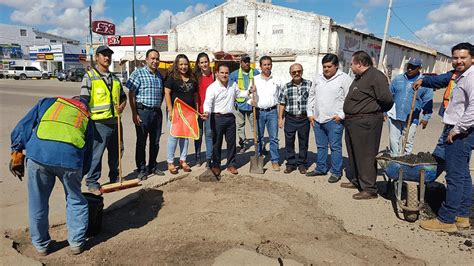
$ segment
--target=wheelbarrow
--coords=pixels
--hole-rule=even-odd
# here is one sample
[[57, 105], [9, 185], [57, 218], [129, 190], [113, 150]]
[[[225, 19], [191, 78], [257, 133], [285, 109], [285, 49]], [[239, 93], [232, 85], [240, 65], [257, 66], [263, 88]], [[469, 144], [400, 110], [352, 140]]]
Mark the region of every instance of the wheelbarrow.
[[[377, 161], [383, 171], [385, 176], [392, 181], [389, 185], [393, 183], [395, 190], [395, 194], [397, 205], [403, 212], [405, 220], [409, 222], [415, 222], [418, 218], [420, 210], [424, 207], [425, 187], [427, 183], [430, 183], [435, 181], [437, 177], [437, 163], [420, 163], [412, 164], [400, 161], [395, 158], [389, 158], [381, 156], [377, 156]], [[406, 185], [406, 200], [402, 201], [402, 190], [404, 182]]]

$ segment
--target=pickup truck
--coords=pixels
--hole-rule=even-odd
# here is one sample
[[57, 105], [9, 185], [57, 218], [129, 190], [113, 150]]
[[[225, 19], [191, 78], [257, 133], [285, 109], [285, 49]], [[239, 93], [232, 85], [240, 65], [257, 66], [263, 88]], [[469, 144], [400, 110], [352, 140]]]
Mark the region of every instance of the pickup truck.
[[11, 66], [9, 70], [4, 74], [8, 77], [13, 78], [17, 80], [24, 80], [28, 78], [35, 78], [40, 79], [40, 78], [44, 79], [48, 79], [50, 78], [50, 74], [49, 73], [45, 71], [41, 71], [37, 68], [33, 66]]

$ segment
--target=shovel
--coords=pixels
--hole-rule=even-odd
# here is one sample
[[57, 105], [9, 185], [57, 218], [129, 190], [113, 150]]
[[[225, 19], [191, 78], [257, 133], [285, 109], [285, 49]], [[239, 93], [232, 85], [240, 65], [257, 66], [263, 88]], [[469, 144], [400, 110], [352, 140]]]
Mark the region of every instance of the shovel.
[[408, 138], [410, 128], [412, 120], [412, 116], [413, 114], [416, 101], [417, 94], [418, 90], [415, 90], [414, 93], [412, 101], [411, 108], [408, 119], [403, 138], [402, 146], [400, 151], [399, 152], [399, 156], [403, 156], [405, 152], [406, 145]]
[[[258, 154], [257, 139], [257, 121], [256, 108], [257, 107], [253, 106], [253, 126], [254, 144], [255, 152], [254, 156], [250, 157], [250, 173], [261, 174], [265, 173], [264, 172], [263, 165], [264, 167], [264, 156], [259, 156]], [[252, 96], [253, 101], [256, 103], [256, 99], [255, 95], [255, 91]], [[252, 86], [254, 86], [254, 83], [252, 78]]]

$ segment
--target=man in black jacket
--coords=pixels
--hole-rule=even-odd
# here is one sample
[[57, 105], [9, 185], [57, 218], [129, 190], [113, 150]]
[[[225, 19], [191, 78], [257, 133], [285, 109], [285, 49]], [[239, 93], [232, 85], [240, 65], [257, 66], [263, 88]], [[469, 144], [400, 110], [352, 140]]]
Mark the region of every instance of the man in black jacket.
[[365, 51], [358, 51], [353, 54], [351, 67], [356, 76], [350, 87], [348, 94], [345, 100], [343, 108], [345, 115], [345, 139], [351, 170], [351, 174], [347, 176], [350, 182], [341, 183], [341, 187], [348, 188], [357, 188], [360, 192], [353, 195], [353, 198], [357, 200], [364, 199], [373, 199], [377, 198], [377, 189], [376, 185], [377, 169], [375, 157], [378, 152], [380, 142], [383, 123], [383, 113], [389, 110], [393, 104], [393, 99], [389, 87], [387, 77], [381, 72], [373, 67], [372, 59]]

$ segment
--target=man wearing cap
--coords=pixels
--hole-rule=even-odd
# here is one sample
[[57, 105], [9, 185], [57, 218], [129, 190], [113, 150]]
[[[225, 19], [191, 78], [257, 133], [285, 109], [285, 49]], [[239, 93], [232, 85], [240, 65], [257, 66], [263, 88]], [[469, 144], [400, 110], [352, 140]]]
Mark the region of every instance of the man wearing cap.
[[[412, 118], [408, 132], [407, 142], [404, 151], [401, 150], [403, 141], [403, 136], [405, 132], [411, 109], [411, 105], [414, 94], [412, 86], [415, 81], [422, 78], [420, 71], [422, 64], [421, 58], [410, 58], [406, 66], [406, 72], [395, 77], [392, 81], [390, 87], [394, 101], [394, 105], [387, 113], [389, 128], [390, 150], [392, 156], [399, 156], [412, 153], [415, 134], [419, 123], [423, 129], [425, 129], [432, 114], [433, 100], [433, 91], [427, 88], [421, 87], [418, 91], [414, 108]], [[420, 115], [421, 111], [423, 114], [420, 121]]]
[[[251, 126], [253, 126], [253, 121], [252, 106], [246, 102], [246, 98], [236, 98], [236, 103], [235, 101], [236, 109], [235, 114], [236, 118], [237, 134], [239, 138], [239, 145], [240, 147], [239, 152], [245, 152], [247, 142], [245, 130], [246, 120], [246, 116]], [[229, 81], [232, 85], [232, 83], [236, 82], [239, 89], [245, 91], [249, 89], [252, 84], [254, 76], [255, 76], [261, 73], [259, 71], [250, 67], [250, 56], [247, 54], [242, 54], [240, 61], [240, 68], [232, 72], [229, 77]]]
[[[109, 71], [109, 67], [112, 61], [112, 56], [113, 52], [108, 46], [99, 46], [96, 51], [96, 65], [89, 70], [84, 76], [82, 83], [80, 96], [82, 101], [88, 105], [91, 115], [91, 119], [94, 125], [94, 139], [92, 160], [91, 167], [86, 178], [86, 182], [89, 192], [99, 195], [102, 193], [99, 191], [100, 185], [98, 182], [101, 176], [102, 162], [102, 157], [106, 148], [108, 152], [109, 178], [109, 182], [116, 182], [119, 174], [118, 169], [119, 160], [118, 155], [119, 151], [118, 142], [118, 121], [117, 117], [121, 114], [126, 105], [126, 96], [123, 90], [120, 80]], [[121, 139], [122, 147], [119, 148], [123, 151], [123, 141]]]

